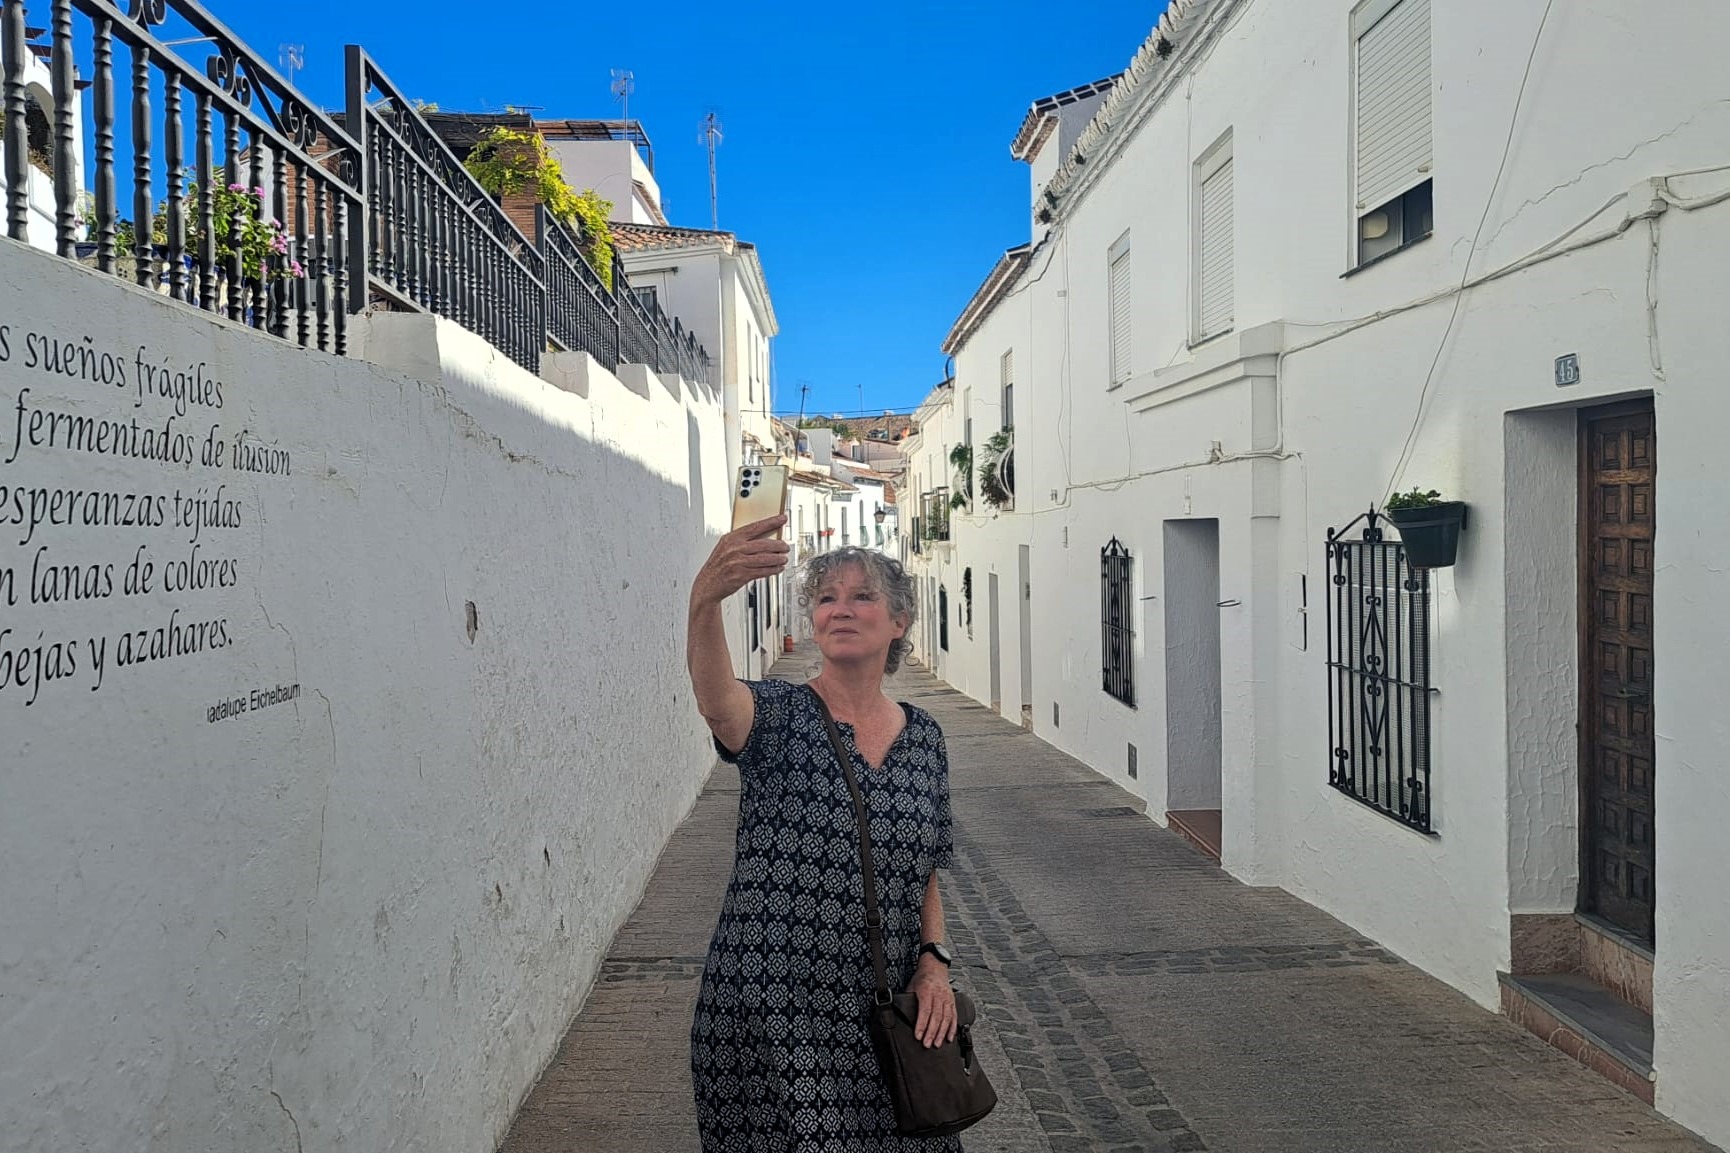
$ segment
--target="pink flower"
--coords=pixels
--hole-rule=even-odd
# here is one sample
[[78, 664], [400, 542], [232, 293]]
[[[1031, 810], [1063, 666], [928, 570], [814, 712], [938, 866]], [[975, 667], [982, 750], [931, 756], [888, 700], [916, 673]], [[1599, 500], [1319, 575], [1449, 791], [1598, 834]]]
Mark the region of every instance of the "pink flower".
[[232, 192], [242, 192], [246, 191], [246, 187], [242, 184], [238, 183], [232, 183], [228, 185], [228, 190]]

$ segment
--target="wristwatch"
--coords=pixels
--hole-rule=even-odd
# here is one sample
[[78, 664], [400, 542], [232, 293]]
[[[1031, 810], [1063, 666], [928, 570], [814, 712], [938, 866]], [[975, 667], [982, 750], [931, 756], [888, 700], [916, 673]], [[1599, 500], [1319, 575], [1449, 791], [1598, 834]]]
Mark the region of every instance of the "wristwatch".
[[917, 956], [922, 957], [928, 953], [935, 957], [946, 967], [952, 967], [954, 960], [952, 952], [941, 942], [930, 941], [922, 944], [919, 949]]

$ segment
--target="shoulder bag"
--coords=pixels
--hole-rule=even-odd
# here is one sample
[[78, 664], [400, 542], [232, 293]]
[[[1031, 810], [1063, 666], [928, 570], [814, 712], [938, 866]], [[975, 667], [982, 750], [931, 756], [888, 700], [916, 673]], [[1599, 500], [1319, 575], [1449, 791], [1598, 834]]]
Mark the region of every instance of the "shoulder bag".
[[957, 1030], [955, 1039], [927, 1049], [916, 1037], [917, 999], [911, 992], [889, 992], [867, 809], [846, 748], [833, 717], [821, 696], [812, 689], [853, 802], [858, 828], [867, 929], [875, 981], [873, 999], [867, 1022], [875, 1053], [893, 1105], [899, 1135], [929, 1138], [957, 1133], [983, 1119], [996, 1104], [996, 1094], [975, 1057], [970, 1031], [977, 1017], [974, 1005], [966, 995], [956, 990]]

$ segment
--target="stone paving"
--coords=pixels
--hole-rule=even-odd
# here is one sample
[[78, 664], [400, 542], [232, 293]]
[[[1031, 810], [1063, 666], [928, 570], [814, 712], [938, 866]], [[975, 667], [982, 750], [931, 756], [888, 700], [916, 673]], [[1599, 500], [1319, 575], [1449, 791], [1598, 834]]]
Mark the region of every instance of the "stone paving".
[[[1140, 814], [1117, 786], [915, 668], [898, 675], [891, 692], [932, 711], [947, 732], [957, 833], [957, 867], [943, 877], [946, 908], [958, 955], [957, 980], [982, 1006], [978, 1050], [1002, 1097], [998, 1110], [963, 1139], [968, 1153], [1158, 1153], [1193, 1150], [1236, 1153], [1710, 1153], [1710, 1148], [1622, 1091], [1281, 890], [1246, 888]], [[730, 867], [738, 780], [722, 765], [668, 846], [642, 903], [617, 938], [584, 1010], [512, 1127], [504, 1153], [697, 1153], [688, 1071], [688, 1030], [704, 955]], [[813, 656], [805, 651], [781, 661], [773, 675], [803, 680]]]

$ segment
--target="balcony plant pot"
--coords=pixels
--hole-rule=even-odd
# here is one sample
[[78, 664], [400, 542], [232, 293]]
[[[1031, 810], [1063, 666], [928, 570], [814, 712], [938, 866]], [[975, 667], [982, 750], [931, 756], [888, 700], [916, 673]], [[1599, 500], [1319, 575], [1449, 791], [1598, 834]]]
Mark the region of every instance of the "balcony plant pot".
[[1445, 501], [1416, 507], [1389, 509], [1384, 515], [1398, 530], [1408, 563], [1414, 570], [1450, 567], [1456, 563], [1460, 530], [1464, 527], [1468, 505], [1459, 501]]

